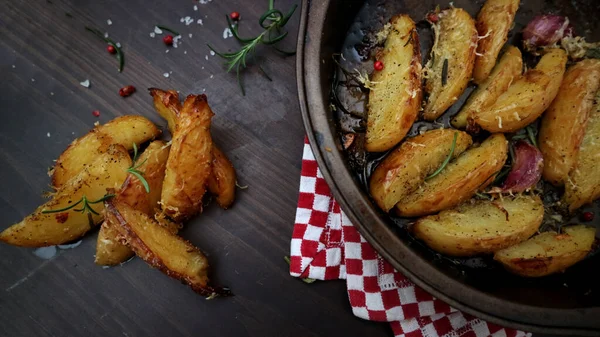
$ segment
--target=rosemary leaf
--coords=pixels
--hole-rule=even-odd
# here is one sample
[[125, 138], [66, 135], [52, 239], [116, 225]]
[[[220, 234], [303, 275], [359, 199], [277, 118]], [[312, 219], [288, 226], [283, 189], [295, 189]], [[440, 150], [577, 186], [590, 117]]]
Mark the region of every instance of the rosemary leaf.
[[533, 125], [532, 127], [531, 125], [526, 128], [527, 134], [531, 143], [536, 147], [538, 147], [536, 139], [534, 130], [533, 129]]
[[127, 171], [136, 177], [141, 182], [145, 189], [147, 193], [150, 193], [150, 189], [149, 185], [147, 181], [143, 176], [141, 172], [136, 170], [131, 169]]
[[176, 36], [181, 35], [178, 32], [168, 27], [161, 25], [156, 25], [156, 27], [162, 30], [168, 31], [169, 32], [175, 35]]
[[455, 150], [457, 140], [458, 136], [458, 132], [455, 132], [454, 135], [453, 140], [450, 151], [447, 157], [439, 168], [433, 173], [427, 177], [426, 176], [426, 180], [428, 180], [438, 175], [447, 165], [451, 159]]

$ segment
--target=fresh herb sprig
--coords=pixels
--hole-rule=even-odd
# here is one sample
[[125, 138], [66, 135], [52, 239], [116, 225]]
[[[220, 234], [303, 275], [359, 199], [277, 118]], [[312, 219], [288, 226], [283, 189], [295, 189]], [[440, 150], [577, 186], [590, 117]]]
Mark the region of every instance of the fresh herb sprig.
[[145, 160], [138, 164], [136, 164], [138, 157], [138, 149], [137, 145], [133, 142], [133, 147], [134, 155], [133, 159], [132, 166], [127, 169], [127, 173], [128, 172], [138, 178], [144, 187], [147, 193], [150, 193], [150, 189], [149, 185], [147, 181], [144, 177], [142, 172], [137, 169], [147, 161], [147, 157]]
[[85, 29], [90, 32], [91, 32], [99, 38], [101, 39], [109, 45], [113, 46], [115, 48], [116, 52], [116, 56], [119, 63], [119, 67], [117, 71], [122, 72], [124, 67], [124, 54], [121, 47], [111, 39], [105, 36], [100, 30], [86, 26]]
[[156, 25], [156, 27], [164, 31], [167, 31], [175, 35], [175, 36], [179, 36], [180, 34], [176, 31], [170, 28], [163, 25]]
[[[231, 53], [221, 53], [217, 51], [208, 43], [208, 47], [219, 56], [226, 60], [227, 73], [235, 69], [239, 86], [243, 95], [245, 96], [245, 90], [241, 78], [240, 72], [247, 67], [247, 60], [249, 56], [254, 56], [257, 47], [261, 44], [271, 46], [276, 50], [285, 55], [294, 55], [296, 52], [289, 52], [279, 49], [274, 45], [281, 41], [289, 34], [281, 31], [285, 26], [297, 8], [296, 4], [285, 14], [279, 10], [274, 8], [274, 0], [269, 0], [269, 9], [259, 18], [259, 25], [264, 29], [262, 33], [255, 37], [251, 38], [242, 38], [238, 33], [239, 23], [235, 24], [231, 21], [230, 17], [226, 16], [229, 27], [233, 36], [238, 42], [242, 43], [242, 47], [238, 51]], [[267, 74], [260, 64], [258, 67], [268, 80], [272, 81], [271, 77]]]
[[[42, 210], [42, 214], [54, 213], [58, 213], [68, 211], [72, 209], [76, 212], [87, 213], [89, 223], [91, 228], [94, 224], [92, 214], [99, 215], [99, 213], [93, 209], [91, 205], [100, 203], [111, 198], [115, 196], [114, 194], [105, 194], [103, 197], [97, 200], [93, 201], [88, 200], [84, 194], [81, 199], [75, 203], [69, 206], [60, 209], [50, 210]], [[82, 203], [82, 207], [77, 209], [73, 208]]]
[[426, 180], [428, 180], [438, 175], [447, 165], [450, 161], [452, 157], [455, 150], [456, 145], [458, 136], [458, 132], [455, 132], [454, 135], [453, 140], [450, 151], [447, 157], [442, 164], [437, 170], [427, 177], [426, 176]]

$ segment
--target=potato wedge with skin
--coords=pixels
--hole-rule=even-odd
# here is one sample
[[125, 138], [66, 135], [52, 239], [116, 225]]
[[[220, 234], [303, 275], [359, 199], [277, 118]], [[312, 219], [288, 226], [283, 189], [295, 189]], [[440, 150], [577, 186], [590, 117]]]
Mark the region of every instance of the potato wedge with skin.
[[506, 91], [514, 81], [518, 80], [521, 76], [523, 64], [522, 57], [520, 50], [513, 46], [509, 46], [492, 72], [477, 88], [469, 97], [466, 103], [458, 114], [453, 118], [451, 122], [454, 127], [461, 129], [467, 128], [468, 124], [468, 120], [472, 118], [473, 114], [488, 107], [496, 101], [500, 95]]
[[208, 269], [209, 265], [205, 256], [197, 247], [160, 225], [153, 219], [143, 212], [134, 209], [130, 206], [117, 200], [109, 200], [105, 203], [107, 219], [114, 224], [114, 228], [118, 231], [124, 242], [141, 258], [150, 265], [171, 277], [187, 284], [196, 292], [203, 296], [230, 295], [229, 289], [215, 288], [209, 286]]
[[491, 253], [514, 245], [526, 240], [536, 233], [543, 219], [544, 213], [544, 206], [541, 199], [537, 196], [524, 195], [513, 198], [506, 197], [498, 200], [481, 200], [463, 203], [456, 208], [442, 211], [438, 214], [425, 217], [418, 220], [412, 229], [417, 238], [421, 239], [431, 248], [440, 253], [455, 256], [471, 256], [479, 254]]
[[555, 232], [545, 232], [535, 236], [530, 239], [519, 244], [499, 251], [495, 253], [494, 259], [502, 264], [508, 270], [520, 276], [533, 277], [540, 277], [563, 271], [569, 267], [584, 259], [591, 250], [595, 237], [596, 229], [581, 225], [563, 227], [563, 233], [559, 234]]
[[537, 119], [548, 107], [556, 95], [564, 74], [567, 58], [565, 52], [559, 49], [552, 49], [542, 57], [535, 69], [527, 71], [524, 76], [517, 80], [489, 107], [473, 114], [472, 119], [473, 123], [492, 133], [501, 132], [505, 133], [514, 132], [525, 127]]
[[[151, 216], [159, 206], [163, 181], [165, 174], [166, 163], [169, 152], [169, 147], [164, 141], [153, 141], [139, 157], [134, 165], [140, 164], [137, 168], [148, 184], [150, 192], [148, 193], [142, 183], [137, 177], [130, 173], [121, 187], [116, 193], [115, 199], [125, 203], [133, 208]], [[112, 227], [115, 225], [106, 219], [100, 228], [98, 236], [96, 248], [95, 263], [99, 265], [115, 265], [123, 262], [133, 256], [133, 252], [127, 247], [121, 244], [117, 237], [118, 232]]]
[[[100, 200], [107, 194], [107, 188], [113, 188], [121, 185], [127, 176], [127, 170], [131, 165], [131, 159], [127, 150], [122, 145], [111, 145], [106, 151], [98, 156], [91, 164], [87, 166], [74, 177], [66, 183], [54, 194], [52, 199], [39, 207], [30, 215], [26, 217], [20, 222], [12, 226], [0, 233], [0, 241], [13, 245], [28, 247], [38, 247], [62, 244], [79, 238], [103, 220], [103, 212], [104, 206], [102, 202], [89, 204], [98, 214], [76, 211], [83, 205], [80, 201], [85, 196], [89, 202]], [[49, 213], [43, 213], [43, 211], [58, 210], [72, 205], [79, 202], [77, 206], [63, 212]], [[88, 214], [90, 215], [93, 223], [89, 221]]]
[[399, 216], [406, 217], [417, 217], [432, 214], [458, 205], [464, 201], [469, 199], [479, 190], [483, 189], [492, 182], [496, 174], [501, 170], [507, 158], [508, 147], [506, 139], [503, 134], [493, 134], [478, 147], [472, 148], [466, 151], [453, 161], [448, 164], [440, 173], [424, 183], [418, 190], [410, 194], [396, 205], [396, 211]]
[[97, 126], [84, 136], [74, 140], [58, 158], [51, 173], [52, 185], [56, 190], [62, 186], [85, 167], [90, 165], [99, 155], [107, 151], [108, 147], [112, 144], [119, 144], [123, 146], [128, 150], [132, 150], [134, 143], [139, 145], [159, 136], [161, 132], [152, 122], [143, 116], [135, 115], [126, 115], [114, 119], [103, 125]]
[[206, 191], [209, 176], [211, 176], [213, 156], [212, 152], [213, 144], [210, 132], [211, 119], [214, 114], [209, 106], [205, 95], [189, 95], [185, 101], [177, 122], [177, 126], [172, 140], [172, 144], [167, 163], [161, 198], [161, 205], [163, 212], [176, 222], [181, 222], [202, 211], [202, 199]]
[[600, 88], [600, 60], [594, 59], [588, 59], [579, 62], [567, 70], [557, 95], [552, 103], [543, 116], [539, 133], [539, 147], [544, 157], [545, 163], [543, 173], [544, 179], [555, 185], [563, 185], [568, 178], [568, 174], [575, 164], [590, 112], [593, 106], [596, 93]]
[[478, 37], [474, 21], [467, 12], [459, 8], [451, 8], [438, 13], [439, 21], [433, 26], [436, 34], [436, 42], [432, 48], [431, 59], [427, 65], [427, 71], [425, 89], [429, 96], [424, 108], [423, 119], [433, 121], [441, 115], [456, 101], [466, 88], [472, 76]]
[[391, 149], [404, 138], [416, 119], [420, 108], [422, 98], [421, 81], [421, 57], [419, 40], [415, 24], [408, 15], [399, 15], [391, 18], [389, 31], [382, 54], [377, 58], [385, 64], [384, 69], [374, 73], [372, 81], [376, 86], [369, 92], [368, 112], [365, 149], [370, 152], [381, 152]]
[[478, 43], [473, 73], [473, 79], [475, 83], [482, 84], [489, 76], [496, 64], [497, 59], [500, 52], [508, 38], [508, 34], [513, 24], [515, 15], [519, 6], [520, 0], [487, 0], [478, 14], [476, 26], [480, 39]]
[[[213, 155], [212, 172], [208, 179], [208, 187], [209, 191], [212, 195], [216, 196], [217, 202], [222, 208], [226, 209], [231, 206], [235, 199], [236, 177], [236, 172], [231, 162], [223, 152], [213, 142]], [[153, 97], [155, 108], [159, 113], [168, 123], [170, 132], [174, 135], [180, 110], [182, 109], [178, 93], [172, 90], [166, 91], [151, 87], [150, 92]]]
[[455, 158], [472, 145], [472, 139], [467, 133], [449, 129], [438, 129], [429, 131], [421, 135], [405, 140], [398, 148], [393, 151], [377, 166], [370, 179], [370, 191], [373, 198], [381, 209], [387, 212], [391, 209], [402, 199], [416, 190], [424, 182], [425, 178], [441, 166], [448, 156], [451, 150], [455, 133], [457, 138], [452, 158]]
[[562, 200], [569, 206], [569, 210], [572, 212], [584, 205], [592, 202], [600, 197], [600, 176], [599, 172], [600, 164], [600, 95], [598, 95], [586, 127], [580, 149], [578, 155], [577, 163], [571, 171], [569, 175], [569, 179], [565, 182], [565, 193]]

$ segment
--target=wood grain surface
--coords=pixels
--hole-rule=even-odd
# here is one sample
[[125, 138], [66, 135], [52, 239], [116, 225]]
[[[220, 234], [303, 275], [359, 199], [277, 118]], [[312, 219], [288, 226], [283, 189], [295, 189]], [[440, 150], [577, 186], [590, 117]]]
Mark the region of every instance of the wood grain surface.
[[[37, 0], [4, 2], [0, 14], [0, 108], [2, 119], [0, 126], [0, 211], [2, 218], [0, 229], [4, 229], [28, 214], [43, 201], [42, 192], [49, 191], [47, 169], [73, 139], [84, 134], [98, 121], [102, 123], [122, 114], [140, 114], [148, 117], [166, 130], [166, 125], [153, 110], [146, 87], [174, 88], [184, 94], [205, 92], [216, 115], [213, 121], [213, 137], [236, 166], [241, 185], [249, 185], [248, 190], [239, 190], [237, 201], [229, 211], [223, 211], [214, 203], [187, 225], [183, 235], [209, 255], [214, 281], [232, 288], [236, 297], [208, 301], [136, 259], [118, 267], [104, 269], [93, 264], [97, 230], [86, 236], [78, 248], [60, 251], [50, 260], [40, 259], [29, 249], [0, 245], [0, 336], [392, 336], [387, 324], [363, 321], [352, 316], [343, 281], [317, 282], [309, 285], [290, 277], [283, 256], [289, 254], [289, 242], [295, 215], [304, 132], [297, 100], [295, 76], [295, 58], [260, 49], [256, 55], [274, 80], [269, 83], [254, 66], [244, 73], [247, 96], [240, 95], [234, 75], [225, 73], [222, 60], [210, 54], [205, 43], [211, 43], [219, 50], [232, 50], [238, 45], [232, 38], [224, 39], [225, 15], [235, 10], [242, 14], [241, 31], [249, 35], [259, 32], [257, 20], [267, 7], [267, 0], [216, 0], [203, 4], [189, 0], [155, 1], [120, 1]], [[117, 73], [117, 60], [106, 52], [106, 45], [84, 30], [86, 25], [108, 32], [111, 38], [122, 44], [126, 59], [123, 73]], [[160, 37], [150, 38], [155, 23], [177, 29], [184, 36], [180, 48], [166, 48]], [[300, 12], [289, 22], [290, 34], [283, 45], [288, 49], [294, 49]], [[120, 87], [132, 84], [139, 90], [133, 95], [124, 99], [117, 94]], [[286, 12], [297, 0], [277, 0], [274, 4]], [[188, 26], [179, 21], [186, 15], [196, 20]], [[78, 83], [90, 79], [90, 89]], [[94, 110], [100, 110], [100, 118], [91, 115]]]

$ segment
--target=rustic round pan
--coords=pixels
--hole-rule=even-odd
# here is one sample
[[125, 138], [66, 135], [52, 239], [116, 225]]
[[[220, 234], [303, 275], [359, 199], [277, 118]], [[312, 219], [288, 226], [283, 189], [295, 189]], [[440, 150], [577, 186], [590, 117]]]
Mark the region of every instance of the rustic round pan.
[[[407, 234], [396, 229], [386, 216], [379, 212], [359, 185], [349, 167], [338, 138], [334, 119], [328, 107], [331, 81], [334, 68], [331, 55], [339, 51], [356, 15], [365, 1], [350, 0], [305, 1], [298, 43], [297, 75], [300, 104], [307, 133], [318, 164], [334, 195], [350, 219], [375, 249], [395, 267], [425, 290], [456, 308], [495, 323], [528, 331], [555, 334], [600, 336], [600, 275], [597, 271], [600, 266], [600, 257], [597, 255], [570, 269], [565, 274], [539, 279], [520, 278], [498, 269], [482, 270], [458, 266], [434, 254]], [[532, 3], [539, 3], [539, 9], [549, 4], [564, 9], [581, 20], [590, 20], [600, 15], [600, 8], [596, 0], [577, 1], [541, 0]], [[434, 1], [418, 0], [404, 0], [405, 7], [418, 6], [431, 2], [431, 8], [435, 7]]]

